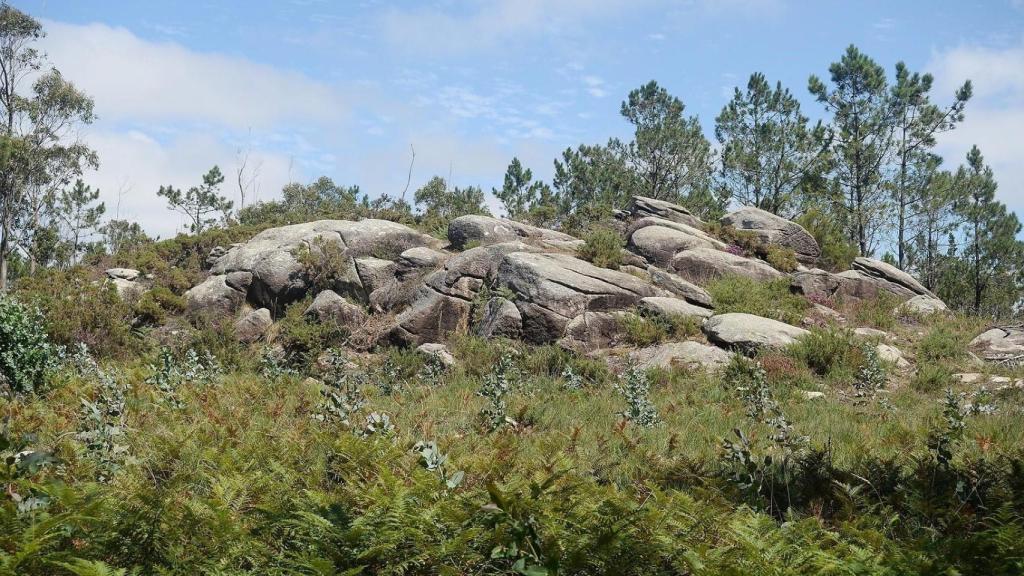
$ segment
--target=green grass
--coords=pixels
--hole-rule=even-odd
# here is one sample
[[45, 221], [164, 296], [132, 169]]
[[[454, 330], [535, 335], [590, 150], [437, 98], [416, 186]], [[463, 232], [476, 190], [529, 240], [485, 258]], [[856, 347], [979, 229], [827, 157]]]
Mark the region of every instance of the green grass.
[[714, 302], [716, 313], [742, 312], [770, 318], [793, 324], [799, 324], [811, 304], [804, 297], [791, 293], [789, 279], [781, 279], [764, 283], [749, 278], [738, 276], [726, 276], [711, 283], [706, 287]]

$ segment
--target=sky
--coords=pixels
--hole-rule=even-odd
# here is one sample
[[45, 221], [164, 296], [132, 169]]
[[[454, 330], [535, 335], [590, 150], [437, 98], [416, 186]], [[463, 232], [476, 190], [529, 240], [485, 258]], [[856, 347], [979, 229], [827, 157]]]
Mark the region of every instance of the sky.
[[516, 155], [541, 179], [551, 179], [553, 159], [568, 147], [628, 136], [629, 127], [617, 111], [628, 92], [653, 78], [685, 102], [687, 114], [697, 115], [712, 141], [714, 119], [733, 92], [756, 70], [793, 91], [813, 119], [823, 113], [807, 92], [808, 75], [828, 76], [828, 67], [852, 42], [891, 72], [898, 61], [935, 76], [934, 100], [947, 104], [962, 81], [972, 79], [975, 91], [962, 127], [941, 137], [937, 150], [952, 168], [960, 163], [973, 143], [979, 146], [999, 181], [998, 197], [1021, 215], [1024, 208], [1024, 0], [953, 1], [727, 0], [452, 0], [393, 2], [370, 0], [255, 0], [237, 1], [11, 0], [11, 4], [39, 18], [48, 34], [41, 44], [55, 67], [95, 99], [98, 121], [82, 129], [82, 137], [99, 152], [101, 167], [84, 178], [99, 190], [111, 216], [139, 221], [152, 234], [168, 237], [186, 225], [155, 194], [160, 185], [190, 188], [216, 163], [228, 177], [222, 192], [238, 202], [236, 174], [243, 158], [254, 184], [249, 200], [276, 198], [287, 181], [309, 182], [324, 174], [344, 185], [356, 184], [372, 197], [404, 193], [412, 152], [416, 152], [408, 195], [435, 174], [451, 179], [453, 185], [500, 186], [507, 163]]

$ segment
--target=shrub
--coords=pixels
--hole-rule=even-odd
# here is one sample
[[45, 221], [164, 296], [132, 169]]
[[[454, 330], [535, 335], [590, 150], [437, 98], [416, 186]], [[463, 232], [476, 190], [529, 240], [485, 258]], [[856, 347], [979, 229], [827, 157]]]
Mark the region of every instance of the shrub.
[[852, 306], [851, 314], [858, 324], [862, 326], [868, 326], [884, 330], [893, 330], [897, 324], [897, 320], [893, 313], [894, 309], [899, 305], [899, 298], [887, 292], [881, 292], [874, 298], [857, 301]]
[[798, 263], [795, 253], [792, 249], [772, 245], [768, 247], [765, 256], [765, 260], [773, 267], [782, 272], [789, 273], [797, 269]]
[[618, 232], [610, 228], [604, 227], [595, 227], [584, 238], [585, 242], [578, 252], [579, 257], [592, 263], [597, 266], [612, 269], [618, 269], [623, 263], [623, 256], [622, 251], [624, 243], [622, 238]]
[[812, 207], [795, 221], [805, 228], [815, 239], [821, 249], [821, 255], [818, 261], [819, 266], [828, 270], [836, 271], [849, 269], [852, 262], [859, 254], [858, 248], [848, 240], [839, 222], [834, 218], [817, 207]]
[[132, 306], [122, 300], [112, 284], [92, 279], [81, 268], [68, 271], [48, 270], [19, 282], [16, 293], [20, 300], [43, 311], [46, 330], [55, 345], [70, 346], [84, 343], [96, 356], [112, 356], [123, 355], [139, 344], [130, 331], [134, 312]]
[[328, 289], [333, 289], [336, 281], [345, 278], [350, 271], [351, 261], [342, 246], [323, 237], [317, 237], [308, 245], [303, 245], [296, 255], [298, 261], [307, 272], [309, 284], [315, 293]]
[[135, 323], [141, 325], [160, 325], [164, 324], [169, 314], [179, 314], [185, 311], [185, 302], [184, 298], [176, 294], [169, 288], [165, 286], [156, 286], [142, 294], [135, 308]]
[[16, 393], [32, 393], [43, 385], [48, 370], [53, 364], [55, 357], [54, 350], [47, 339], [42, 316], [38, 310], [29, 307], [7, 296], [0, 296], [0, 384]]
[[638, 313], [629, 313], [620, 317], [619, 324], [627, 342], [637, 346], [646, 346], [662, 342], [668, 339], [683, 339], [700, 333], [700, 321], [694, 317], [676, 316], [650, 315]]
[[790, 346], [788, 351], [795, 358], [802, 362], [815, 373], [821, 376], [851, 376], [857, 373], [865, 360], [862, 349], [852, 332], [846, 329], [812, 328], [810, 334]]
[[918, 367], [910, 383], [911, 388], [918, 392], [931, 393], [941, 390], [947, 387], [952, 383], [953, 377], [952, 371], [944, 365], [939, 363], [921, 362]]
[[720, 278], [709, 284], [707, 288], [713, 299], [717, 313], [740, 312], [771, 318], [792, 324], [800, 323], [810, 305], [804, 297], [791, 293], [789, 279], [781, 279], [763, 283], [746, 277], [733, 275]]
[[958, 359], [965, 355], [967, 343], [962, 335], [954, 331], [948, 323], [941, 323], [934, 326], [918, 343], [918, 356], [923, 360], [933, 362]]
[[319, 355], [328, 349], [342, 344], [349, 335], [348, 330], [332, 322], [318, 323], [303, 315], [310, 302], [308, 298], [291, 304], [285, 311], [285, 315], [278, 323], [278, 332], [274, 338], [275, 342], [281, 344], [286, 353], [289, 365], [298, 369], [308, 369], [315, 362]]

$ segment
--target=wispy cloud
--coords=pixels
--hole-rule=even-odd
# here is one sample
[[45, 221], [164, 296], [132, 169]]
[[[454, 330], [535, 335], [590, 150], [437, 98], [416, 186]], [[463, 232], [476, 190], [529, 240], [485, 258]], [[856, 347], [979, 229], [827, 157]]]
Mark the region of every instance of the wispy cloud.
[[582, 79], [586, 87], [587, 93], [596, 98], [603, 98], [608, 94], [605, 81], [600, 77], [593, 75], [585, 75]]

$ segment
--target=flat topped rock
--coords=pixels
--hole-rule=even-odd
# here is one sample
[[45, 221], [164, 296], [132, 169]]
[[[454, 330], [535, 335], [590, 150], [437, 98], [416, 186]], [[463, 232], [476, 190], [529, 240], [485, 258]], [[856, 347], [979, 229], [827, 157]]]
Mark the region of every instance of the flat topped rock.
[[749, 352], [762, 348], [771, 348], [780, 349], [792, 344], [809, 333], [808, 331], [776, 320], [743, 313], [728, 313], [710, 317], [704, 324], [704, 332], [712, 342], [727, 347]]
[[899, 285], [916, 294], [922, 295], [926, 295], [934, 297], [934, 295], [909, 274], [896, 267], [879, 260], [865, 257], [857, 257], [852, 264], [852, 268], [870, 276], [881, 279]]
[[713, 307], [712, 298], [708, 292], [702, 288], [672, 273], [653, 266], [648, 266], [647, 271], [652, 283], [656, 286], [685, 299], [689, 302], [705, 307], [709, 308]]
[[448, 228], [448, 239], [453, 248], [462, 249], [471, 244], [486, 245], [514, 241], [531, 241], [537, 244], [554, 248], [571, 250], [583, 244], [583, 241], [563, 233], [522, 223], [507, 219], [481, 215], [463, 215], [451, 221]]
[[676, 222], [680, 222], [696, 227], [702, 226], [703, 222], [686, 208], [668, 201], [641, 196], [633, 196], [629, 208], [629, 214], [635, 218], [642, 218], [646, 216], [653, 216]]
[[711, 371], [725, 367], [730, 361], [733, 354], [720, 348], [691, 341], [673, 342], [634, 351], [631, 356], [641, 368], [648, 369], [656, 367], [666, 369], [677, 367]]
[[784, 274], [762, 261], [737, 255], [727, 252], [705, 248], [695, 248], [680, 252], [673, 258], [671, 267], [679, 276], [691, 282], [701, 285], [713, 280], [729, 275], [736, 275], [743, 276], [764, 282], [784, 277]]
[[129, 281], [134, 281], [138, 279], [140, 275], [139, 270], [128, 268], [112, 268], [105, 271], [106, 276], [110, 279], [119, 279]]
[[807, 232], [802, 226], [772, 213], [755, 207], [744, 207], [725, 216], [720, 220], [722, 224], [753, 233], [759, 237], [765, 243], [792, 249], [800, 262], [809, 263], [816, 262], [821, 253], [820, 247], [812, 235]]
[[712, 316], [715, 313], [710, 309], [692, 304], [680, 298], [655, 296], [641, 298], [640, 309], [656, 315], [667, 317], [677, 316], [684, 317], [693, 317], [704, 318]]
[[924, 316], [940, 313], [948, 312], [948, 308], [942, 300], [928, 295], [917, 295], [905, 302], [899, 309], [903, 311]]
[[713, 249], [718, 248], [710, 239], [706, 239], [703, 234], [695, 234], [670, 227], [662, 226], [645, 226], [637, 229], [630, 235], [627, 245], [628, 250], [643, 257], [650, 263], [663, 267], [667, 267], [678, 252], [695, 248], [704, 248]]
[[1024, 362], [1024, 326], [1005, 326], [1003, 327], [996, 327], [986, 331], [972, 340], [969, 345], [971, 349], [984, 359], [988, 361], [1018, 364]]

